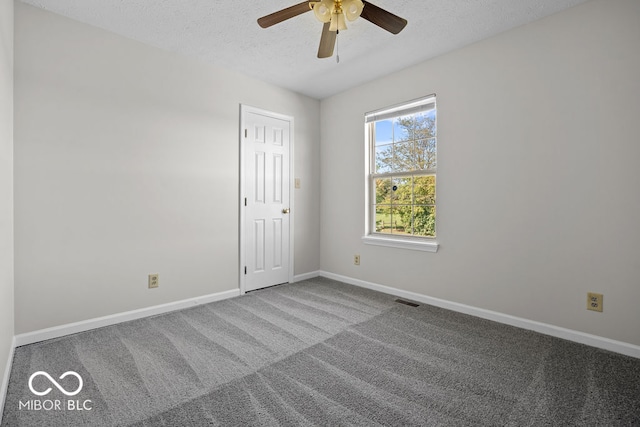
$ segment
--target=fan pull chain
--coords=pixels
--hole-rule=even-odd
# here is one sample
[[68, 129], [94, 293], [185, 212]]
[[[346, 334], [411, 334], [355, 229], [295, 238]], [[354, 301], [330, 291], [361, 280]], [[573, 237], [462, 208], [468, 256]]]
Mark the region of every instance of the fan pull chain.
[[339, 63], [339, 30], [336, 30], [336, 62]]

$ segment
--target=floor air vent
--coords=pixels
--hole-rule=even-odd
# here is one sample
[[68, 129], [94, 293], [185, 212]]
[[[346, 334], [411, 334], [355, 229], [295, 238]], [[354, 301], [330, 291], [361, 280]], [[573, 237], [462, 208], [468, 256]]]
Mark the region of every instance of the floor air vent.
[[399, 303], [413, 307], [417, 307], [420, 305], [418, 304], [404, 300], [400, 299], [396, 299], [395, 302]]

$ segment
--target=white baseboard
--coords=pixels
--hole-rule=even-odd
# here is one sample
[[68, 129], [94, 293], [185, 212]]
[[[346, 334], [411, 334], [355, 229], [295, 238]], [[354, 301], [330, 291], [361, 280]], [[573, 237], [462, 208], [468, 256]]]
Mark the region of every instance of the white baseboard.
[[320, 276], [320, 271], [316, 270], [318, 271], [314, 271], [298, 275], [294, 275], [292, 284], [293, 283], [314, 278]]
[[21, 346], [85, 331], [141, 318], [160, 314], [235, 297], [240, 295], [239, 289], [230, 290], [203, 296], [140, 309], [106, 316], [73, 323], [40, 330], [15, 336], [15, 346]]
[[350, 284], [439, 307], [481, 318], [486, 319], [555, 337], [560, 338], [633, 357], [640, 358], [640, 346], [635, 345], [598, 336], [518, 317], [432, 297], [420, 294], [345, 276], [324, 271], [319, 271], [320, 276]]
[[11, 347], [10, 345], [9, 353], [7, 361], [0, 386], [0, 426], [2, 423], [2, 419], [8, 388], [9, 379], [11, 371], [14, 353], [16, 345], [16, 339], [17, 338], [13, 337]]

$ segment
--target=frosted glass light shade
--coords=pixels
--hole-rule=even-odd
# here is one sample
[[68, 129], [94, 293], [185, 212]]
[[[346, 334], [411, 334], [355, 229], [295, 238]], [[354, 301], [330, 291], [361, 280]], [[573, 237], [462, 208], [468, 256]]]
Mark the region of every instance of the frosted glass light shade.
[[331, 22], [330, 26], [329, 31], [346, 30], [347, 28], [344, 15], [343, 13], [333, 13], [331, 16]]
[[318, 20], [325, 23], [330, 21], [332, 18], [333, 0], [322, 0], [314, 4], [313, 10], [315, 15]]
[[358, 18], [361, 14], [364, 7], [363, 1], [359, 0], [343, 0], [342, 5], [347, 18], [349, 21], [353, 21]]

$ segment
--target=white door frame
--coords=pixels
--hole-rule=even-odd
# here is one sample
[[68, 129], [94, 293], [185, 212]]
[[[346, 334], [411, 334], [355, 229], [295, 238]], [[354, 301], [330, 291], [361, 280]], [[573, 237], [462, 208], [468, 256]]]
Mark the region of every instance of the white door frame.
[[289, 217], [289, 260], [288, 283], [293, 282], [294, 274], [294, 220], [295, 216], [294, 199], [294, 156], [294, 117], [261, 109], [243, 104], [240, 104], [239, 152], [240, 162], [239, 217], [239, 284], [240, 294], [244, 295], [246, 291], [246, 278], [245, 271], [246, 265], [245, 242], [247, 230], [245, 228], [245, 199], [246, 195], [245, 168], [245, 158], [246, 152], [245, 147], [246, 113], [255, 113], [287, 121], [290, 123], [289, 142], [289, 206], [290, 210]]

